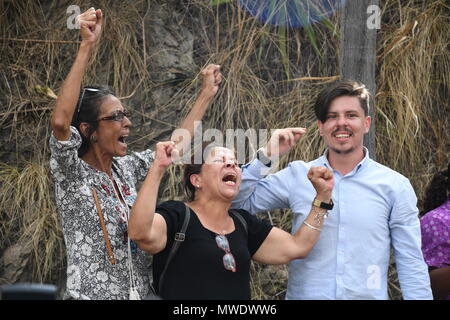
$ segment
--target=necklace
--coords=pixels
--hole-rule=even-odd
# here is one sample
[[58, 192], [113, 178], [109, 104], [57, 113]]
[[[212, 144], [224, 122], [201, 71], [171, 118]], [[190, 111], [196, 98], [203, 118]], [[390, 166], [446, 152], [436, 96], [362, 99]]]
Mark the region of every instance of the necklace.
[[223, 227], [222, 232], [218, 234], [224, 235], [228, 232], [227, 231], [229, 223], [231, 217], [228, 215], [227, 214], [226, 220]]
[[[220, 225], [222, 226], [216, 226], [219, 224], [215, 223], [207, 223], [210, 221], [211, 217], [207, 214], [203, 214], [204, 210], [201, 206], [191, 205], [192, 208], [197, 215], [202, 225], [213, 232], [221, 235], [225, 235], [229, 229], [230, 222], [230, 218], [232, 221], [232, 219], [228, 213], [228, 211], [225, 220], [226, 221]], [[218, 220], [216, 219], [211, 221], [214, 222]], [[200, 217], [204, 217], [201, 220]], [[216, 230], [220, 231], [218, 232], [214, 231]]]
[[[130, 286], [129, 297], [130, 300], [140, 300], [139, 294], [137, 290], [137, 282], [133, 266], [130, 239], [127, 232], [126, 239], [127, 237], [127, 243], [128, 259], [127, 264], [129, 275], [129, 282]], [[128, 223], [130, 212], [128, 205], [125, 200], [125, 198], [118, 184], [112, 176], [110, 180], [112, 182], [114, 190], [122, 208], [122, 203], [125, 210], [125, 216], [126, 214], [125, 221], [126, 225], [128, 228]], [[116, 189], [117, 186], [117, 191]]]

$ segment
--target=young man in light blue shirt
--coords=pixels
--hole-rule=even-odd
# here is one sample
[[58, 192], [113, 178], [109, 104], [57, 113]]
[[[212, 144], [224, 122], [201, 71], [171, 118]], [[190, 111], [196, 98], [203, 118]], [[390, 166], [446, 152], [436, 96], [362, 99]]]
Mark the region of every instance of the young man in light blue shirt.
[[281, 171], [265, 176], [270, 160], [288, 152], [301, 136], [303, 129], [295, 128], [276, 130], [266, 147], [258, 151], [257, 158], [243, 167], [241, 190], [233, 205], [253, 213], [281, 208], [290, 208], [293, 213], [292, 233], [298, 229], [309, 212], [313, 201], [315, 192], [306, 175], [310, 167], [323, 166], [333, 171], [335, 184], [332, 195], [332, 203], [314, 202], [317, 206], [331, 208], [323, 227], [319, 241], [305, 259], [290, 262], [287, 299], [388, 299], [387, 289], [390, 248], [394, 248], [396, 267], [404, 299], [432, 299], [428, 271], [421, 252], [421, 238], [416, 196], [408, 178], [370, 159], [368, 151], [363, 145], [363, 137], [369, 130], [371, 119], [368, 115], [369, 92], [360, 83], [341, 81], [325, 89], [319, 94], [315, 107], [319, 130], [328, 147], [323, 156], [310, 162], [294, 161]]

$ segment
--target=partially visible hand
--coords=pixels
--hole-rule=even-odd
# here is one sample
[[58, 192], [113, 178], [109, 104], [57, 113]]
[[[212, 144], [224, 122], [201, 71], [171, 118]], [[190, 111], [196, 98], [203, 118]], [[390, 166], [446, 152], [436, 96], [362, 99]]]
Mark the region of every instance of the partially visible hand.
[[334, 180], [332, 171], [324, 167], [311, 167], [307, 175], [317, 193], [317, 199], [321, 201], [328, 202], [331, 198], [332, 192], [334, 185]]
[[214, 97], [218, 91], [220, 84], [222, 80], [222, 75], [220, 72], [220, 65], [210, 64], [201, 71], [202, 79], [202, 86], [201, 93], [209, 98]]
[[160, 142], [156, 144], [156, 153], [154, 161], [154, 166], [160, 169], [164, 170], [168, 168], [174, 161], [175, 160], [173, 159], [178, 157], [178, 153], [176, 148], [175, 147], [175, 143], [172, 141], [168, 141], [164, 142]]
[[306, 133], [306, 128], [286, 128], [282, 129], [279, 129], [274, 132], [268, 143], [266, 147], [266, 153], [268, 157], [277, 156], [281, 156], [285, 154], [291, 150], [293, 146], [297, 143], [303, 134]]
[[97, 41], [101, 33], [102, 24], [103, 20], [103, 16], [101, 10], [99, 9], [96, 10], [92, 7], [77, 17], [80, 25], [80, 33], [82, 41], [86, 43], [93, 44]]

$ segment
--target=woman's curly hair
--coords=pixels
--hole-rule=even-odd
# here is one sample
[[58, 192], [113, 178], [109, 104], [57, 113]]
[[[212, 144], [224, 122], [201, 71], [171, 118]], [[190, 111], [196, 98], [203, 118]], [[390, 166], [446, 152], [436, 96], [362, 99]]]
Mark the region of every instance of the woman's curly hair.
[[450, 162], [447, 169], [443, 171], [438, 172], [434, 175], [427, 188], [425, 192], [425, 196], [423, 206], [423, 215], [432, 210], [438, 207], [442, 204], [447, 201], [448, 196], [450, 188], [450, 181], [449, 177], [450, 167]]

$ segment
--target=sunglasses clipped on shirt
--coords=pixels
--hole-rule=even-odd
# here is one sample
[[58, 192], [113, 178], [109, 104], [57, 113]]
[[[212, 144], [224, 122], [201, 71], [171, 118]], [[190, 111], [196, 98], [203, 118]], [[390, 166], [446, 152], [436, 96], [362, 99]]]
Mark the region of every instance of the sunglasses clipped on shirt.
[[225, 269], [234, 272], [236, 272], [236, 263], [235, 259], [230, 250], [230, 248], [228, 240], [225, 235], [216, 234], [215, 239], [216, 243], [219, 248], [225, 251], [225, 255], [223, 257], [223, 264]]

